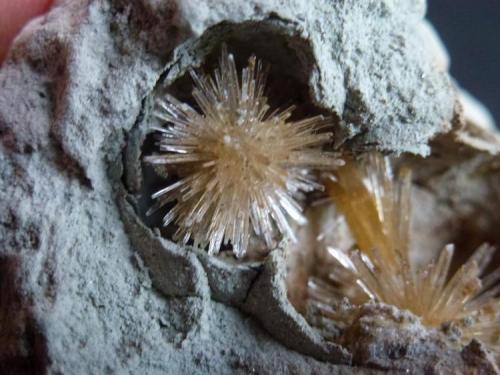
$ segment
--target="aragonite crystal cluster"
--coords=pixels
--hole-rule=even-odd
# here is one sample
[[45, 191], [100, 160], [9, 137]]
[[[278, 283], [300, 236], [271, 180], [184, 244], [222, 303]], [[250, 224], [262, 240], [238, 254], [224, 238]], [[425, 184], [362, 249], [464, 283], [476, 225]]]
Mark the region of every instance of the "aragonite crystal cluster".
[[500, 268], [486, 273], [496, 250], [487, 244], [480, 246], [458, 270], [452, 270], [452, 261], [454, 254], [454, 245], [446, 245], [435, 259], [429, 263], [419, 264], [411, 254], [410, 246], [411, 174], [403, 167], [394, 175], [389, 159], [377, 153], [371, 153], [361, 161], [350, 161], [343, 167], [339, 168], [327, 183], [327, 190], [334, 203], [344, 216], [356, 244], [356, 250], [345, 251], [328, 245], [327, 252], [335, 261], [326, 279], [310, 278], [309, 291], [311, 319], [317, 324], [324, 318], [333, 320], [340, 327], [349, 325], [355, 319], [357, 307], [370, 300], [380, 302], [410, 311], [420, 318], [423, 324], [435, 328], [455, 328], [459, 330], [460, 341], [465, 345], [475, 338], [481, 340], [500, 360]]
[[252, 233], [263, 239], [270, 250], [275, 244], [277, 231], [291, 240], [295, 239], [292, 221], [298, 224], [306, 223], [298, 199], [306, 192], [321, 188], [310, 171], [314, 169], [330, 169], [341, 163], [335, 153], [322, 151], [321, 146], [331, 141], [332, 133], [326, 131], [330, 121], [320, 115], [297, 121], [290, 121], [294, 106], [281, 110], [271, 110], [264, 92], [266, 85], [266, 73], [261, 62], [251, 56], [239, 79], [233, 55], [223, 47], [220, 65], [214, 72], [213, 78], [190, 71], [195, 85], [192, 94], [202, 113], [168, 95], [158, 99], [157, 115], [166, 126], [157, 128], [161, 135], [158, 144], [160, 153], [145, 158], [147, 162], [164, 167], [168, 174], [179, 175], [178, 180], [153, 194], [156, 201], [149, 214], [172, 202], [176, 203], [164, 216], [163, 225], [176, 224], [178, 228], [173, 238], [185, 244], [192, 238], [195, 247], [208, 247], [209, 254], [217, 254], [222, 244], [231, 244], [234, 253], [238, 258], [245, 254]]

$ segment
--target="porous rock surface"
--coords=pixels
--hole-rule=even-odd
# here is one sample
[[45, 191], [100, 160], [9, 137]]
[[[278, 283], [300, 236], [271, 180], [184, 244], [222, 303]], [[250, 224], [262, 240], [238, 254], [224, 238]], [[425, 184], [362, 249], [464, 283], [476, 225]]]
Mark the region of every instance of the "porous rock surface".
[[[423, 41], [421, 30], [425, 7], [424, 1], [315, 0], [283, 2], [275, 0], [226, 1], [220, 0], [181, 0], [95, 1], [58, 1], [47, 15], [31, 22], [18, 37], [0, 71], [0, 369], [14, 373], [32, 372], [69, 373], [314, 373], [342, 374], [375, 372], [346, 366], [352, 361], [352, 352], [323, 340], [292, 307], [285, 296], [283, 250], [275, 249], [264, 263], [239, 265], [207, 257], [204, 253], [178, 247], [141, 222], [135, 195], [140, 182], [140, 146], [151, 93], [161, 81], [172, 82], [191, 65], [197, 66], [221, 43], [226, 31], [238, 41], [235, 46], [245, 45], [245, 30], [253, 32], [247, 44], [258, 49], [260, 29], [272, 51], [274, 36], [294, 58], [293, 77], [304, 81], [312, 104], [337, 118], [337, 143], [359, 150], [373, 147], [392, 152], [428, 153], [428, 139], [450, 128], [457, 97], [449, 79]], [[268, 54], [286, 69], [287, 60]]]

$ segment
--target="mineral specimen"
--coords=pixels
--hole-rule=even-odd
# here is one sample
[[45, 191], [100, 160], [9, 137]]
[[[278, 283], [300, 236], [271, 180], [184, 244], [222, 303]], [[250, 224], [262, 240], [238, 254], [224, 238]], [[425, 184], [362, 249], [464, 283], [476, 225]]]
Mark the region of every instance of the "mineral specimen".
[[[453, 240], [460, 251], [486, 242], [499, 245], [500, 205], [500, 142], [495, 131], [478, 128], [474, 118], [462, 119], [456, 87], [440, 57], [447, 54], [436, 44], [425, 20], [425, 0], [300, 0], [289, 2], [278, 0], [95, 0], [59, 0], [46, 15], [34, 20], [19, 34], [0, 70], [0, 331], [5, 336], [0, 349], [0, 372], [18, 374], [23, 367], [35, 373], [80, 374], [123, 373], [167, 374], [172, 373], [346, 374], [377, 373], [373, 368], [421, 373], [425, 367], [436, 373], [466, 373], [464, 367], [480, 373], [489, 360], [475, 340], [461, 351], [445, 343], [429, 345], [431, 331], [411, 314], [391, 306], [363, 305], [342, 346], [323, 339], [287, 299], [286, 278], [296, 270], [287, 263], [294, 253], [289, 249], [273, 248], [263, 262], [236, 260], [226, 252], [217, 256], [169, 240], [176, 223], [160, 229], [156, 219], [173, 207], [173, 201], [152, 217], [144, 217], [153, 192], [192, 173], [179, 163], [152, 167], [142, 160], [152, 150], [143, 146], [151, 125], [156, 123], [152, 108], [160, 88], [194, 107], [187, 71], [213, 67], [222, 42], [235, 54], [237, 66], [253, 54], [269, 64], [268, 95], [270, 106], [298, 105], [289, 121], [320, 113], [333, 119], [336, 146], [359, 153], [376, 149], [395, 154], [416, 154], [413, 172], [420, 189], [413, 212], [424, 217], [430, 233], [417, 239], [421, 249], [436, 248], [427, 243]], [[165, 183], [155, 176], [156, 187], [148, 186], [144, 172], [164, 168], [169, 174]], [[294, 265], [318, 264], [307, 250], [315, 236], [297, 239], [307, 260]], [[297, 232], [315, 233], [312, 219]], [[311, 199], [296, 198], [308, 215]], [[437, 218], [443, 218], [442, 225], [433, 225]]]

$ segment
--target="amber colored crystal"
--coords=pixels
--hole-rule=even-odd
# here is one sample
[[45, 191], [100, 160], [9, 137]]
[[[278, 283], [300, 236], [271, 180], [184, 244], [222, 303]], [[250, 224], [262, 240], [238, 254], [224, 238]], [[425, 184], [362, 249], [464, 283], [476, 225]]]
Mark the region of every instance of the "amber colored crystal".
[[494, 255], [494, 248], [486, 244], [480, 246], [466, 262], [452, 275], [450, 270], [454, 251], [454, 245], [446, 245], [436, 258], [427, 265], [415, 265], [410, 255], [411, 173], [402, 167], [394, 176], [389, 159], [377, 153], [371, 153], [361, 161], [350, 161], [336, 171], [335, 175], [326, 184], [327, 191], [336, 206], [344, 216], [358, 249], [349, 253], [328, 245], [328, 252], [336, 262], [328, 281], [312, 277], [309, 282], [310, 303], [320, 315], [337, 321], [340, 325], [347, 324], [352, 317], [345, 309], [345, 299], [354, 306], [373, 300], [408, 310], [420, 317], [425, 325], [437, 328], [450, 324], [460, 328], [462, 342], [467, 343], [473, 338], [481, 339], [496, 354], [500, 353], [500, 269], [483, 276]]

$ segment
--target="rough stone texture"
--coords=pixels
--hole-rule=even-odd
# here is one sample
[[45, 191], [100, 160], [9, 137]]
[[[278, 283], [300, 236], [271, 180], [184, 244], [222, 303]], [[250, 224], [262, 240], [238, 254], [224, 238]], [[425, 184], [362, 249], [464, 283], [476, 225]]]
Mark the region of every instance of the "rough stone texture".
[[[330, 363], [345, 363], [350, 357], [345, 350], [322, 341], [287, 301], [283, 276], [284, 266], [276, 250], [263, 265], [233, 266], [226, 261], [209, 259], [205, 254], [178, 248], [142, 223], [134, 198], [142, 178], [126, 171], [140, 171], [140, 146], [147, 131], [139, 126], [146, 118], [151, 92], [161, 83], [174, 82], [191, 65], [199, 65], [216, 50], [229, 30], [235, 47], [251, 46], [303, 85], [305, 101], [337, 118], [337, 141], [357, 150], [373, 147], [398, 153], [406, 151], [427, 154], [429, 138], [450, 128], [457, 97], [444, 70], [436, 68], [435, 57], [422, 43], [421, 24], [425, 9], [424, 1], [325, 0], [281, 2], [276, 0], [228, 1], [110, 0], [106, 1], [60, 0], [47, 15], [30, 23], [16, 40], [9, 57], [0, 70], [0, 326], [3, 341], [0, 350], [0, 370], [13, 372], [90, 373], [359, 373], [364, 371]], [[274, 47], [289, 54], [294, 63], [272, 51]]]
[[353, 355], [353, 363], [365, 365], [387, 371], [400, 371], [404, 373], [444, 374], [496, 374], [498, 370], [492, 359], [478, 341], [473, 341], [468, 345], [461, 352], [449, 347], [435, 332], [425, 329], [416, 317], [409, 313], [400, 311], [394, 307], [374, 304], [367, 304], [362, 307], [356, 320], [340, 339]]
[[326, 361], [334, 361], [338, 363], [351, 363], [351, 356], [347, 351], [335, 344], [326, 342], [314, 331], [308, 325], [288, 301], [285, 286], [285, 264], [281, 250], [275, 250], [268, 256], [264, 270], [251, 289], [243, 309], [256, 316], [270, 333], [281, 341], [286, 343], [294, 349], [306, 354], [314, 356]]

